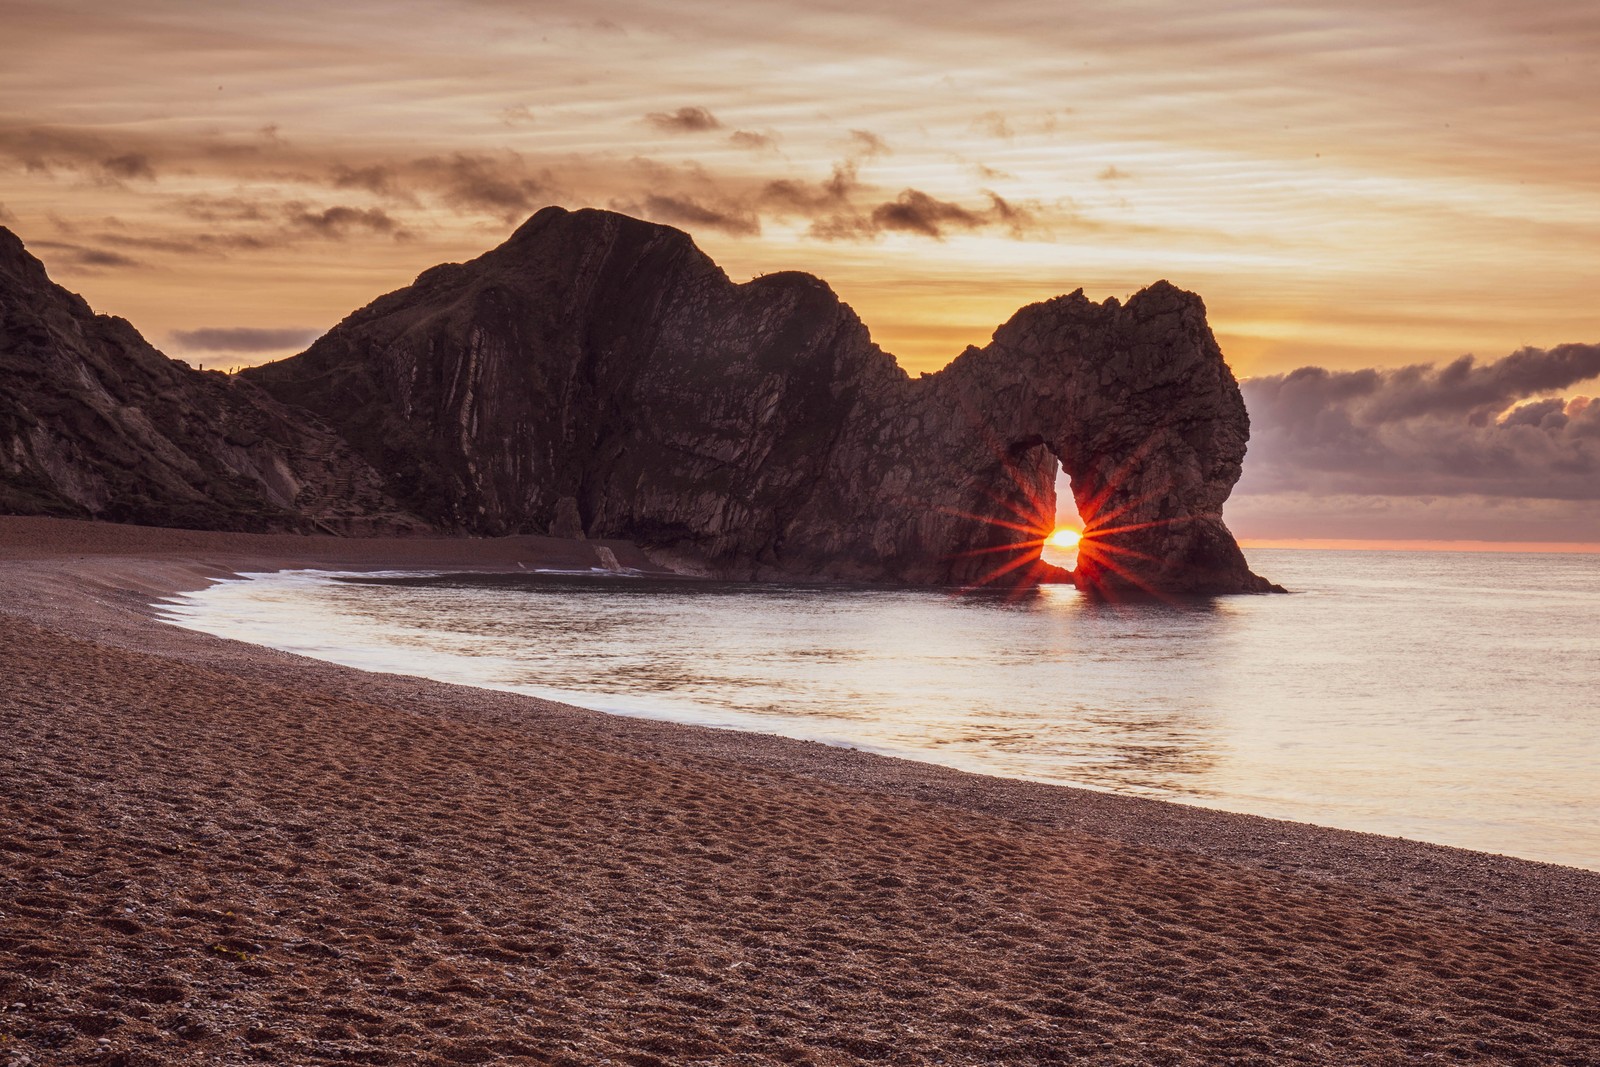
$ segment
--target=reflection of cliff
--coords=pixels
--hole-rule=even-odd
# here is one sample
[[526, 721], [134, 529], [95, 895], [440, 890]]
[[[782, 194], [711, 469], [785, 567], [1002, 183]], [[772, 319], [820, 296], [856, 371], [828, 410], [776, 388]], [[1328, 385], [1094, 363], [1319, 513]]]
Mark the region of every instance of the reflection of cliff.
[[1268, 586], [1250, 573], [1219, 512], [1238, 475], [1249, 428], [1238, 389], [1207, 327], [1200, 299], [1160, 282], [1123, 305], [1091, 303], [1079, 293], [1022, 309], [983, 350], [970, 349], [940, 373], [910, 380], [823, 282], [804, 274], [774, 274], [736, 286], [679, 231], [604, 212], [548, 208], [533, 217], [504, 245], [467, 264], [440, 266], [354, 314], [301, 355], [245, 374], [281, 401], [308, 408], [338, 428], [407, 506], [446, 529], [483, 534], [582, 530], [592, 536], [628, 538], [703, 560], [725, 574], [969, 583], [1007, 567], [1024, 576], [1037, 550], [1022, 547], [1053, 514], [1055, 457], [1070, 473], [1080, 509], [1099, 536], [1079, 568], [1081, 582], [1115, 592], [1141, 586], [1160, 591], [1259, 591]]

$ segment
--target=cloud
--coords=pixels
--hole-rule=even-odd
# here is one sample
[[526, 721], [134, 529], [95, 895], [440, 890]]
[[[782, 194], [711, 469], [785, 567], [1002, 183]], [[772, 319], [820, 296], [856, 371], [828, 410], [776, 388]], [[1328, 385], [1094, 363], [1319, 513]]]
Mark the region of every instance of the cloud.
[[722, 128], [722, 124], [707, 108], [695, 106], [686, 106], [669, 113], [663, 112], [654, 112], [646, 115], [642, 121], [656, 128], [667, 132], [680, 133], [704, 132]]
[[776, 150], [777, 138], [774, 134], [745, 130], [737, 130], [729, 136], [729, 142], [736, 147], [753, 151], [767, 151]]
[[1033, 210], [1015, 205], [992, 192], [984, 192], [990, 203], [982, 208], [970, 208], [954, 202], [941, 200], [917, 189], [905, 189], [894, 200], [881, 203], [865, 212], [836, 214], [816, 220], [809, 235], [824, 240], [870, 240], [890, 232], [905, 233], [941, 240], [952, 231], [968, 232], [988, 228], [998, 228], [1020, 237], [1034, 222]]
[[17, 222], [16, 216], [8, 210], [4, 203], [0, 201], [0, 224], [13, 225]]
[[828, 179], [815, 183], [791, 179], [770, 180], [762, 187], [759, 198], [764, 208], [780, 217], [807, 216], [823, 211], [838, 211], [848, 206], [852, 195], [861, 187], [856, 162], [846, 161], [835, 165]]
[[989, 166], [980, 162], [975, 162], [971, 164], [975, 173], [982, 179], [989, 182], [1005, 180], [1015, 180], [1017, 176], [1013, 173]]
[[290, 226], [327, 238], [341, 240], [358, 231], [391, 235], [404, 239], [405, 232], [398, 222], [381, 209], [373, 208], [363, 209], [340, 205], [318, 210], [299, 204], [290, 204], [286, 210]]
[[1562, 345], [1548, 351], [1528, 347], [1493, 363], [1479, 366], [1472, 355], [1463, 356], [1437, 372], [1430, 366], [1411, 366], [1384, 374], [1384, 387], [1373, 396], [1372, 415], [1378, 419], [1391, 419], [1430, 414], [1502, 409], [1511, 402], [1547, 391], [1565, 388], [1600, 375], [1600, 345]]
[[197, 255], [224, 256], [230, 251], [263, 249], [288, 242], [269, 235], [242, 233], [207, 233], [172, 236], [144, 236], [124, 233], [104, 232], [96, 235], [97, 241], [119, 247], [187, 256]]
[[984, 224], [981, 215], [952, 202], [942, 201], [915, 189], [906, 189], [894, 201], [878, 205], [871, 212], [872, 223], [880, 230], [916, 233], [940, 239], [945, 230], [951, 228], [967, 230], [975, 229]]
[[[241, 232], [206, 244], [207, 251], [284, 245], [311, 237], [338, 239], [366, 233], [409, 239], [412, 215], [486, 216], [513, 225], [550, 203], [635, 205], [650, 218], [742, 236], [760, 234], [763, 219], [797, 219], [816, 239], [871, 242], [893, 232], [939, 239], [948, 234], [985, 228], [1019, 237], [1046, 230], [1054, 216], [1033, 203], [1024, 208], [983, 190], [987, 204], [907, 188], [896, 197], [863, 182], [858, 169], [891, 150], [882, 137], [864, 128], [847, 131], [844, 156], [821, 181], [778, 172], [752, 173], [748, 163], [715, 173], [698, 163], [571, 153], [536, 161], [510, 149], [413, 156], [345, 151], [343, 146], [290, 143], [273, 125], [231, 135], [215, 132], [165, 135], [0, 125], [0, 162], [77, 175], [100, 184], [154, 178], [167, 172], [214, 183], [212, 192], [155, 189], [167, 210], [197, 222]], [[720, 129], [723, 124], [704, 106], [650, 115], [650, 122], [678, 131]], [[729, 144], [779, 160], [775, 133], [736, 128], [726, 136]], [[335, 206], [316, 205], [320, 186]]]
[[93, 271], [105, 268], [122, 269], [141, 268], [145, 266], [143, 262], [117, 252], [78, 244], [43, 240], [30, 241], [30, 248], [50, 251], [49, 266], [53, 267], [60, 266], [75, 267]]
[[1113, 181], [1128, 180], [1132, 178], [1131, 174], [1121, 169], [1115, 165], [1109, 165], [1097, 174], [1097, 179], [1101, 181]]
[[406, 168], [423, 186], [431, 188], [447, 206], [460, 210], [488, 213], [509, 220], [519, 219], [545, 204], [551, 184], [549, 177], [528, 174], [523, 160], [513, 152], [498, 156], [456, 153], [448, 157], [417, 160]]
[[1011, 140], [1016, 135], [1003, 112], [991, 110], [977, 117], [972, 124], [973, 128], [993, 138], [1004, 140]]
[[892, 154], [892, 150], [882, 136], [870, 131], [852, 128], [849, 132], [848, 144], [851, 157], [855, 159], [871, 159]]
[[638, 204], [624, 204], [617, 207], [625, 213], [639, 215], [659, 222], [691, 228], [716, 230], [735, 236], [754, 236], [760, 233], [760, 220], [753, 212], [736, 204], [711, 206], [687, 197], [663, 195], [650, 195]]
[[1468, 355], [1445, 366], [1417, 365], [1390, 370], [1329, 371], [1315, 366], [1246, 381], [1242, 387], [1252, 419], [1252, 438], [1240, 494], [1300, 492], [1381, 496], [1459, 495], [1569, 500], [1600, 500], [1600, 404], [1585, 396], [1550, 396], [1600, 376], [1600, 345], [1566, 344], [1547, 350], [1527, 348], [1485, 365]]
[[503, 125], [512, 126], [531, 124], [537, 121], [535, 114], [529, 106], [525, 105], [503, 108], [500, 113], [500, 118]]
[[258, 201], [237, 197], [226, 197], [195, 195], [179, 200], [176, 206], [179, 212], [198, 221], [219, 222], [261, 221], [267, 218], [263, 205]]
[[142, 153], [131, 152], [101, 160], [101, 165], [104, 171], [115, 178], [126, 179], [139, 179], [153, 181], [156, 177], [154, 169], [148, 156]]
[[0, 127], [0, 157], [8, 158], [26, 171], [48, 174], [60, 169], [79, 169], [90, 166], [97, 166], [110, 154], [104, 141], [96, 136], [44, 127], [11, 127]]
[[404, 195], [398, 186], [399, 176], [398, 170], [391, 164], [374, 164], [355, 166], [336, 161], [328, 167], [328, 179], [336, 189], [359, 189], [380, 196], [396, 197]]
[[320, 331], [309, 328], [201, 327], [189, 330], [174, 330], [171, 336], [175, 343], [184, 348], [231, 353], [256, 353], [305, 348], [320, 335]]

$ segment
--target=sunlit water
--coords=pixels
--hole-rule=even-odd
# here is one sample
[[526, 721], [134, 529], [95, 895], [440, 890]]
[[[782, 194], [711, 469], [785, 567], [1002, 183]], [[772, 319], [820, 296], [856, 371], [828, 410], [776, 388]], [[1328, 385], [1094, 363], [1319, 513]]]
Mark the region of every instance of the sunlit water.
[[1104, 605], [1057, 586], [1020, 599], [930, 591], [734, 585], [622, 577], [537, 575], [339, 576], [297, 571], [228, 582], [173, 600], [168, 616], [181, 625], [359, 667], [548, 696], [607, 711], [814, 739], [997, 775], [1074, 785], [1449, 844], [1600, 869], [1600, 556], [1263, 551], [1251, 553], [1255, 568], [1299, 592], [1291, 596], [1232, 597], [1186, 604]]

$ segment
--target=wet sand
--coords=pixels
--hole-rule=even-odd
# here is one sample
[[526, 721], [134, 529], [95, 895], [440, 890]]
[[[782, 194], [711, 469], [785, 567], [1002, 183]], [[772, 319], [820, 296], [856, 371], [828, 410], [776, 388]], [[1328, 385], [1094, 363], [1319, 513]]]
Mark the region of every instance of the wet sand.
[[547, 539], [368, 541], [158, 531], [49, 520], [0, 518], [0, 1064], [923, 1063], [1259, 1064], [1600, 1063], [1600, 875], [1503, 857], [976, 775], [783, 739], [619, 718], [527, 698], [343, 668], [164, 626], [147, 614], [151, 599], [233, 571], [285, 566], [491, 568], [595, 565], [592, 545]]

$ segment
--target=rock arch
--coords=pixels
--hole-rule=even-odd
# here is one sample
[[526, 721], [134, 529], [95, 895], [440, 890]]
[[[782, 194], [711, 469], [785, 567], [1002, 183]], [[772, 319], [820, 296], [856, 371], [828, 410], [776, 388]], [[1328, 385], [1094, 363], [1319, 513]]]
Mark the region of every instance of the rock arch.
[[[946, 396], [1003, 398], [1000, 403], [962, 404], [958, 420], [972, 425], [979, 410], [982, 440], [1007, 443], [1013, 461], [997, 487], [1009, 493], [999, 510], [1013, 514], [1029, 507], [1047, 523], [1053, 515], [1054, 484], [1040, 485], [1057, 460], [1067, 472], [1086, 535], [1076, 576], [1081, 587], [1111, 595], [1136, 593], [1266, 591], [1271, 584], [1253, 575], [1221, 517], [1223, 504], [1241, 473], [1248, 435], [1248, 418], [1238, 387], [1209, 329], [1200, 298], [1161, 281], [1121, 304], [1113, 299], [1096, 305], [1079, 292], [1025, 308], [997, 331], [990, 346], [970, 350], [942, 372], [952, 380], [936, 392]], [[971, 534], [955, 525], [946, 533], [959, 560], [958, 542]], [[963, 581], [978, 578], [968, 566], [950, 576]], [[1032, 458], [1015, 457], [1018, 450], [1038, 445]], [[1017, 544], [1033, 539], [1012, 529]]]
[[723, 575], [960, 584], [982, 581], [1003, 565], [1009, 581], [1037, 577], [1037, 533], [1022, 518], [1054, 511], [1054, 455], [1066, 468], [1092, 536], [1079, 582], [1105, 594], [1264, 591], [1220, 519], [1221, 506], [1239, 475], [1249, 426], [1238, 389], [1208, 328], [1200, 298], [1160, 282], [1122, 304], [1089, 302], [1080, 292], [1021, 309], [983, 349], [970, 348], [940, 372], [912, 379], [872, 342], [865, 327], [823, 282], [805, 274], [778, 272], [735, 285], [679, 231], [608, 212], [546, 208], [501, 246], [467, 264], [440, 266], [352, 315], [302, 355], [245, 373], [279, 399], [310, 408], [336, 426], [388, 479], [394, 495], [444, 528], [487, 534], [577, 529], [691, 557]]

